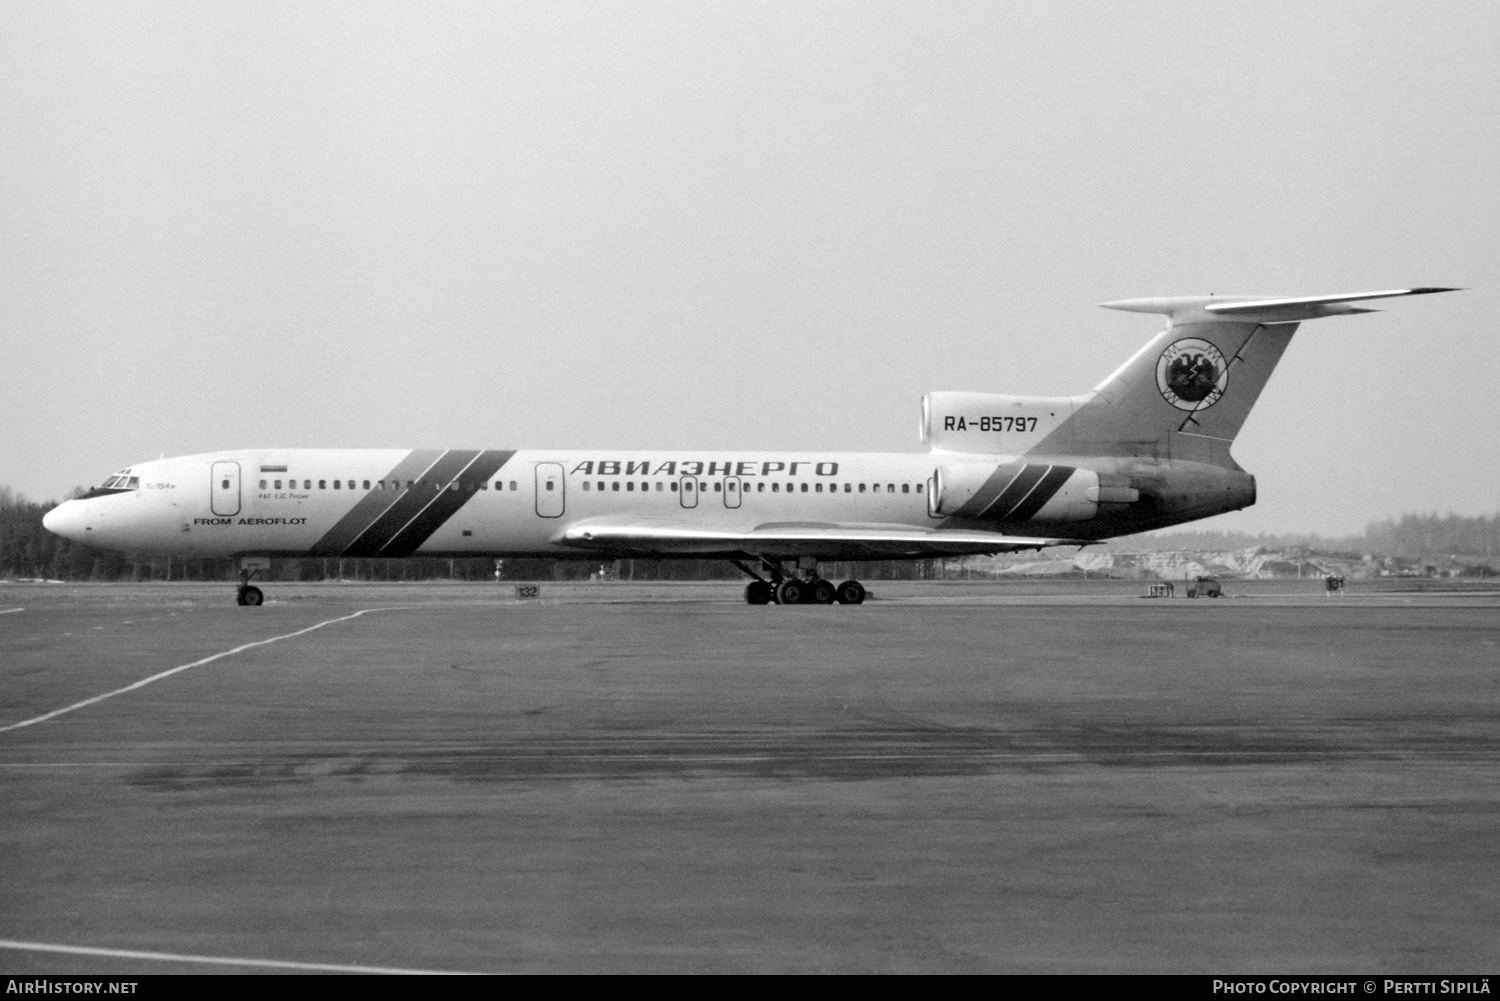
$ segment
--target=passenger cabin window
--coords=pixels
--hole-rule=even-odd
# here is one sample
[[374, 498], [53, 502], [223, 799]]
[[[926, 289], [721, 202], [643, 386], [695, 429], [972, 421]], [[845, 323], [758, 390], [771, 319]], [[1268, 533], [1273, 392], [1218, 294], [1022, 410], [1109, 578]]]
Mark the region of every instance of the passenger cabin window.
[[259, 488], [263, 490], [267, 489], [267, 480], [263, 479], [259, 481]]
[[910, 484], [902, 484], [902, 493], [905, 494], [910, 492]]

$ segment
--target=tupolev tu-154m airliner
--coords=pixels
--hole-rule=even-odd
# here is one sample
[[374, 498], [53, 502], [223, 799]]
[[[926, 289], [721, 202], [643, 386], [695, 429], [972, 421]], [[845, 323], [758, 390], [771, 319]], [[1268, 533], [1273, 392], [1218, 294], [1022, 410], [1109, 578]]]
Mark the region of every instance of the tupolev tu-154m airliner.
[[1353, 294], [1291, 298], [1208, 296], [1132, 299], [1105, 303], [1106, 308], [1167, 315], [1167, 326], [1087, 395], [1038, 398], [975, 392], [932, 392], [922, 400], [921, 437], [928, 451], [903, 453], [245, 448], [134, 464], [45, 515], [44, 527], [66, 538], [108, 549], [240, 560], [239, 604], [260, 605], [264, 594], [249, 581], [273, 557], [380, 557], [725, 558], [751, 577], [744, 594], [749, 604], [862, 603], [866, 589], [855, 579], [835, 585], [819, 576], [818, 561], [915, 559], [1085, 545], [1245, 508], [1256, 502], [1256, 480], [1232, 459], [1229, 448], [1301, 320], [1369, 312], [1355, 302], [1453, 290], [1416, 288]]

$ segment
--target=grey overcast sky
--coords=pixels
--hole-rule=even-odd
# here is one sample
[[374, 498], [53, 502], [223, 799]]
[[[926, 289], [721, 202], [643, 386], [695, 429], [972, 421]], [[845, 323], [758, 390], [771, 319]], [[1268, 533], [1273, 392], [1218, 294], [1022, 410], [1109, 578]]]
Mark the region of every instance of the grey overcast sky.
[[0, 6], [0, 483], [45, 500], [144, 458], [248, 446], [517, 447], [916, 450], [920, 395], [938, 388], [1053, 395], [1087, 391], [1159, 328], [1161, 318], [1097, 310], [1109, 298], [1196, 293], [1318, 294], [1422, 285], [1466, 285], [1472, 291], [1396, 302], [1380, 314], [1304, 324], [1234, 449], [1261, 486], [1257, 507], [1201, 524], [1227, 530], [1344, 532], [1404, 511], [1492, 514], [1500, 507], [1500, 346], [1500, 4], [1486, 2], [1042, 3], [162, 3], [13, 1]]

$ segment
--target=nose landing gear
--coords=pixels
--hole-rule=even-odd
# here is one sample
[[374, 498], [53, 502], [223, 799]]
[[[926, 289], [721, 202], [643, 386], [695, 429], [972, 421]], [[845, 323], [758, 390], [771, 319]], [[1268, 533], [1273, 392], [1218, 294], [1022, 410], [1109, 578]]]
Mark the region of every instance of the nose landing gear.
[[774, 603], [783, 605], [802, 604], [862, 604], [867, 595], [865, 587], [857, 580], [848, 580], [836, 586], [818, 575], [814, 560], [798, 561], [806, 564], [789, 573], [779, 562], [762, 559], [761, 564], [771, 579], [765, 579], [740, 560], [731, 560], [733, 564], [753, 579], [745, 588], [745, 599], [748, 604], [759, 605]]
[[249, 584], [250, 579], [255, 571], [250, 569], [241, 569], [240, 574], [241, 581], [237, 591], [237, 605], [258, 607], [262, 605], [264, 600], [263, 592], [258, 588]]

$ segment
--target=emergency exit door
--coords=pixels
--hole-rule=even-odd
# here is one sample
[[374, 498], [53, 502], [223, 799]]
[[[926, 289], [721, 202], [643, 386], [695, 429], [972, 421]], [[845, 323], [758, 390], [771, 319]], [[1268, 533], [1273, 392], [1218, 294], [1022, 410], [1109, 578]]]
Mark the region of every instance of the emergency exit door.
[[241, 506], [240, 491], [240, 470], [238, 462], [213, 462], [211, 469], [211, 510], [215, 516], [233, 516], [238, 514]]

